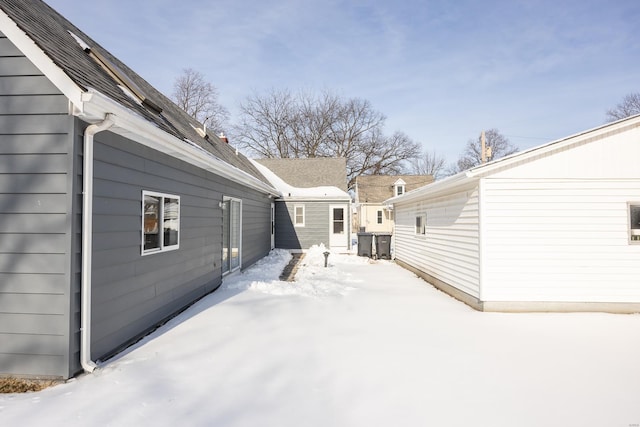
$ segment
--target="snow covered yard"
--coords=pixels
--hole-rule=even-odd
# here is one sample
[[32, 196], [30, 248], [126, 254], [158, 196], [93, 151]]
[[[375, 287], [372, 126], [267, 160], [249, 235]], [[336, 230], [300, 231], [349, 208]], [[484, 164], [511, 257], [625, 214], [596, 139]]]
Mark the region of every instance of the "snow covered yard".
[[476, 312], [442, 293], [389, 261], [369, 262], [365, 258], [332, 254], [326, 269], [321, 249], [315, 248], [307, 254], [293, 284], [276, 280], [290, 256], [279, 250], [243, 274], [230, 279], [219, 289], [130, 349], [101, 365], [97, 372], [41, 392], [0, 396], [0, 425], [229, 426], [625, 426], [640, 424], [640, 315], [580, 314], [500, 314]]

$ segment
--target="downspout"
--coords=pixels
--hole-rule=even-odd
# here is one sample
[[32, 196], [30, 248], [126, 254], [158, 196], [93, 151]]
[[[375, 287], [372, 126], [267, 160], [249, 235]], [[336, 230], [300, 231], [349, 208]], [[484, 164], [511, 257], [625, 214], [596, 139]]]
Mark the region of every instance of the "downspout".
[[92, 372], [97, 366], [91, 359], [91, 304], [92, 242], [93, 172], [93, 145], [94, 135], [111, 127], [115, 122], [115, 117], [108, 112], [102, 122], [90, 125], [85, 129], [83, 143], [83, 196], [82, 219], [82, 251], [81, 296], [80, 360], [82, 368], [87, 372]]

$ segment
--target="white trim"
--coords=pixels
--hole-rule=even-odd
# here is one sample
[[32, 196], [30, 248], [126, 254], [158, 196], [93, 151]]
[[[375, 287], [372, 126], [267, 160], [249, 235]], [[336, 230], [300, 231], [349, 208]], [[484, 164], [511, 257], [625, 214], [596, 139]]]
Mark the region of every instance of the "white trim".
[[[176, 195], [152, 191], [142, 190], [141, 210], [141, 256], [145, 256], [177, 250], [179, 249], [180, 245], [181, 230], [180, 217], [181, 205], [180, 196]], [[158, 220], [159, 248], [145, 249], [145, 224], [144, 201], [146, 196], [160, 197], [162, 200], [158, 210]], [[164, 244], [163, 232], [164, 224], [164, 199], [178, 199], [178, 243], [174, 245], [166, 246]]]
[[[158, 128], [156, 124], [151, 122], [119, 103], [91, 88], [86, 91], [77, 84], [58, 66], [44, 52], [10, 17], [0, 10], [0, 27], [4, 35], [69, 99], [72, 106], [71, 113], [89, 123], [101, 122], [107, 113], [117, 116], [117, 124], [111, 131], [127, 138], [216, 174], [247, 186], [261, 192], [279, 196], [280, 192], [257, 178], [227, 163], [193, 143], [182, 140]], [[82, 53], [82, 48], [79, 43], [76, 48]]]
[[[351, 236], [351, 232], [350, 228], [351, 218], [349, 210], [349, 204], [344, 203], [342, 204], [329, 204], [329, 245], [330, 249], [343, 249], [348, 250], [350, 245]], [[337, 208], [343, 209], [343, 233], [334, 233], [334, 220], [333, 211]], [[342, 244], [336, 245], [332, 245], [332, 239], [334, 242], [342, 240]]]
[[117, 117], [117, 126], [111, 131], [141, 144], [179, 159], [220, 176], [242, 184], [255, 190], [276, 196], [281, 195], [276, 189], [249, 174], [222, 160], [190, 141], [180, 139], [160, 129], [153, 123], [140, 116], [136, 113], [125, 108], [120, 104], [97, 92], [91, 90], [83, 95], [85, 115], [80, 116], [85, 119], [90, 119], [96, 114], [99, 118], [102, 111], [112, 111]]
[[97, 365], [91, 359], [91, 333], [92, 301], [91, 297], [92, 283], [92, 247], [93, 225], [93, 166], [94, 156], [93, 143], [95, 134], [108, 129], [114, 124], [113, 117], [108, 114], [101, 123], [88, 126], [85, 130], [83, 138], [83, 195], [82, 216], [81, 289], [81, 296], [80, 309], [81, 313], [80, 324], [80, 363], [85, 372], [93, 372]]
[[485, 269], [484, 266], [484, 256], [486, 252], [486, 240], [483, 236], [484, 232], [484, 217], [483, 212], [485, 209], [485, 189], [484, 180], [479, 180], [478, 185], [478, 260], [478, 298], [481, 302], [484, 300], [483, 296], [487, 290], [485, 287], [490, 285], [488, 280], [485, 285], [484, 274]]
[[[301, 227], [299, 228], [305, 227], [306, 219], [306, 209], [304, 204], [296, 204], [294, 205], [293, 214], [293, 219], [294, 227]], [[297, 211], [298, 207], [302, 209], [302, 222], [300, 223], [297, 222]]]
[[[0, 10], [0, 27], [4, 35], [35, 65], [70, 101], [77, 110], [82, 112], [82, 101], [81, 99], [83, 92], [81, 88], [59, 67], [42, 50], [10, 17]], [[98, 116], [103, 118], [108, 111], [104, 111]], [[77, 49], [81, 49], [80, 44]]]
[[640, 245], [640, 240], [632, 240], [632, 237], [640, 235], [640, 228], [632, 228], [631, 219], [631, 207], [638, 207], [640, 210], [640, 202], [627, 202], [627, 219], [628, 241], [630, 245]]
[[433, 197], [440, 194], [447, 194], [452, 192], [458, 187], [470, 184], [482, 177], [486, 177], [497, 171], [524, 163], [543, 157], [551, 155], [559, 151], [569, 149], [575, 146], [600, 140], [614, 133], [621, 132], [631, 128], [640, 127], [640, 114], [608, 124], [567, 137], [502, 158], [490, 162], [470, 169], [444, 179], [408, 192], [401, 196], [396, 196], [384, 202], [393, 204], [409, 202], [426, 196]]

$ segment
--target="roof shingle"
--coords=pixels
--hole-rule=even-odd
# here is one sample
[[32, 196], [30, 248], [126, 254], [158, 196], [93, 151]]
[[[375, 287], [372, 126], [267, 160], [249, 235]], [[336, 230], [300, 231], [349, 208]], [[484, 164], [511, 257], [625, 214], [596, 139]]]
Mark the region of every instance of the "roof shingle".
[[[199, 135], [195, 128], [203, 128], [202, 124], [190, 116], [136, 73], [115, 57], [86, 34], [41, 0], [0, 0], [0, 7], [77, 86], [86, 92], [90, 87], [151, 122], [164, 131], [182, 140], [188, 140], [196, 144], [214, 156], [251, 175], [263, 182], [268, 182], [247, 158], [213, 134], [206, 139]], [[162, 113], [158, 114], [136, 102], [119, 87], [118, 82], [89, 55], [70, 33], [78, 37], [93, 50], [97, 51], [114, 64], [130, 79], [136, 84], [151, 101], [162, 108]]]
[[430, 175], [367, 175], [356, 177], [356, 202], [363, 203], [381, 203], [394, 196], [394, 183], [401, 178], [405, 183], [405, 192], [407, 192], [431, 183], [435, 179]]

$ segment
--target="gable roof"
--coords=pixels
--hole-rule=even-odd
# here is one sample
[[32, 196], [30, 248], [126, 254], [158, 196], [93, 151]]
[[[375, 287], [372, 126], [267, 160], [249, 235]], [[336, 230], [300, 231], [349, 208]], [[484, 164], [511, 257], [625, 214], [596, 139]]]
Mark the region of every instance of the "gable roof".
[[259, 163], [265, 166], [273, 172], [284, 181], [293, 186], [301, 188], [306, 188], [324, 186], [331, 186], [336, 187], [343, 191], [347, 191], [346, 158], [323, 158], [268, 158], [255, 160]]
[[582, 145], [597, 141], [616, 133], [640, 127], [640, 114], [610, 123], [560, 139], [477, 166], [434, 183], [428, 186], [411, 191], [399, 196], [387, 199], [385, 203], [393, 203], [410, 201], [425, 196], [433, 196], [441, 193], [445, 193], [455, 188], [466, 186], [474, 183], [480, 179], [508, 169]]
[[356, 177], [356, 202], [361, 203], [382, 203], [386, 200], [395, 195], [394, 187], [397, 183], [405, 185], [405, 192], [413, 190], [431, 183], [435, 180], [431, 175], [365, 175]]
[[288, 183], [264, 165], [254, 160], [257, 167], [260, 171], [281, 194], [280, 199], [287, 201], [293, 200], [320, 201], [334, 201], [332, 200], [350, 201], [351, 197], [347, 192], [335, 186], [296, 187]]
[[[69, 99], [73, 106], [73, 114], [90, 123], [102, 120], [107, 112], [116, 116], [116, 126], [111, 130], [126, 137], [153, 140], [160, 138], [167, 144], [154, 147], [177, 157], [231, 178], [265, 191], [272, 192], [268, 182], [248, 159], [214, 135], [208, 134], [204, 138], [196, 129], [203, 126], [81, 30], [40, 0], [0, 0], [0, 29]], [[161, 113], [144, 105], [122, 86], [89, 52], [87, 48], [113, 65], [155, 105], [162, 109]], [[137, 133], [148, 134], [145, 138]]]

